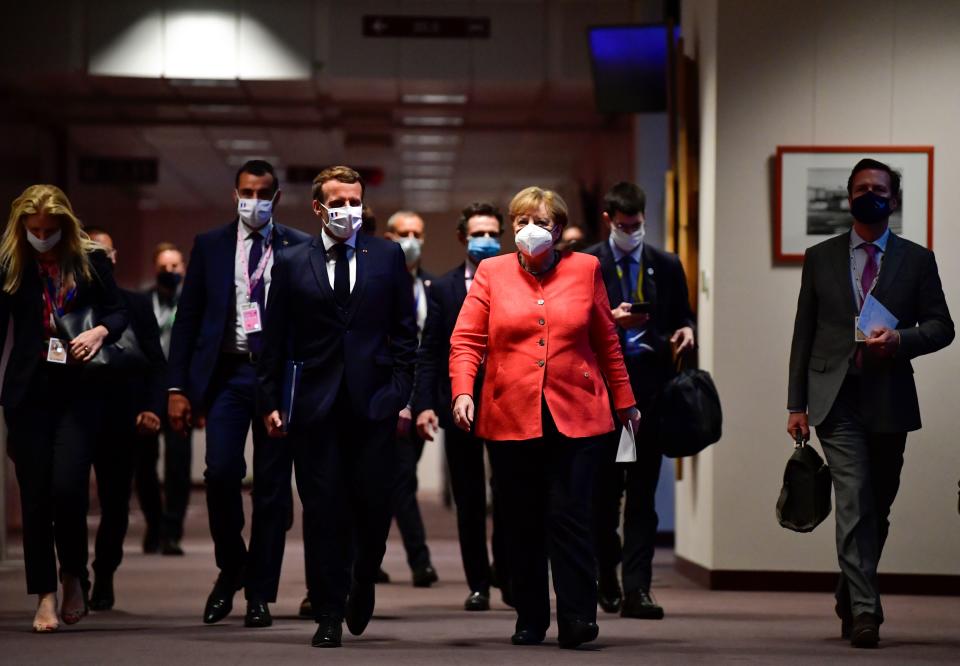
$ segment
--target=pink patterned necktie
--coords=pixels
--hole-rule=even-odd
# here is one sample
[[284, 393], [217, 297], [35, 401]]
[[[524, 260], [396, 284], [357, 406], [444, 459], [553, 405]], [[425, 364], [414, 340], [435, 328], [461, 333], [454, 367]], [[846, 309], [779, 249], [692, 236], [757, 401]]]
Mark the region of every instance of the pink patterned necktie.
[[[877, 254], [879, 250], [877, 246], [871, 243], [863, 243], [859, 246], [867, 255], [867, 260], [862, 272], [861, 279], [862, 294], [865, 299], [873, 284], [878, 272]], [[863, 304], [861, 302], [861, 309]]]

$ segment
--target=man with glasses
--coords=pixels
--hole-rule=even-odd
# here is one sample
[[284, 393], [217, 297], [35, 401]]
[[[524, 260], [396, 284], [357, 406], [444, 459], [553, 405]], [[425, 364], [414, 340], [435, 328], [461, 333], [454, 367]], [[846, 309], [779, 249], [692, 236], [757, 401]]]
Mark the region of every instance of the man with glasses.
[[[651, 595], [652, 566], [658, 522], [654, 500], [663, 456], [656, 445], [654, 397], [675, 374], [674, 358], [694, 347], [694, 316], [689, 305], [686, 278], [678, 257], [645, 244], [645, 192], [633, 183], [619, 182], [605, 195], [603, 219], [610, 229], [610, 239], [585, 250], [599, 258], [630, 381], [642, 417], [635, 463], [615, 463], [615, 457], [620, 434], [619, 428], [611, 435], [605, 461], [599, 469], [595, 499], [595, 525], [599, 580], [598, 601], [604, 611], [638, 619], [663, 619], [664, 612]], [[620, 502], [625, 493], [623, 544], [617, 532], [620, 522]], [[615, 569], [622, 562], [623, 593]]]
[[[490, 203], [477, 202], [464, 208], [457, 227], [458, 239], [466, 248], [465, 262], [434, 281], [430, 291], [428, 311], [418, 357], [415, 387], [412, 405], [419, 437], [432, 442], [439, 426], [444, 429], [445, 450], [456, 509], [462, 560], [470, 592], [464, 604], [466, 611], [489, 610], [490, 587], [499, 583], [494, 580], [487, 549], [486, 530], [486, 480], [483, 441], [454, 426], [450, 409], [452, 401], [448, 365], [450, 338], [478, 265], [485, 258], [499, 254], [502, 229], [502, 213]], [[500, 581], [506, 580], [506, 556], [498, 557], [504, 550], [496, 536], [497, 504], [494, 496], [494, 559], [501, 568], [497, 573]], [[509, 588], [501, 583], [506, 602], [510, 601]]]
[[[270, 302], [272, 273], [292, 247], [311, 240], [307, 234], [276, 224], [273, 212], [281, 197], [278, 177], [269, 162], [251, 159], [236, 173], [234, 199], [238, 217], [228, 224], [196, 236], [172, 332], [168, 369], [168, 417], [171, 428], [185, 436], [191, 426], [206, 423], [206, 494], [209, 523], [219, 575], [202, 613], [204, 623], [213, 624], [231, 613], [235, 591], [245, 586], [247, 602], [246, 627], [265, 627], [273, 623], [267, 604], [276, 600], [286, 529], [292, 509], [291, 475], [279, 462], [286, 454], [282, 446], [268, 439], [263, 422], [256, 414], [256, 363], [263, 347], [262, 332], [267, 307]], [[253, 511], [249, 552], [242, 534], [244, 523], [242, 482], [247, 472], [244, 457], [245, 442], [252, 423], [254, 452]]]

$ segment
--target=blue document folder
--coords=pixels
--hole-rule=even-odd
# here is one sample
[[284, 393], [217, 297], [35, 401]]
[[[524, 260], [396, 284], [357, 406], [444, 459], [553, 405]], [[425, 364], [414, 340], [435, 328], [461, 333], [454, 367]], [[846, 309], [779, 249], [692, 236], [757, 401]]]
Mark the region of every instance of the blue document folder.
[[292, 361], [288, 361], [285, 366], [284, 379], [282, 387], [281, 408], [282, 427], [285, 432], [289, 429], [294, 417], [294, 406], [298, 389], [303, 366], [303, 362]]

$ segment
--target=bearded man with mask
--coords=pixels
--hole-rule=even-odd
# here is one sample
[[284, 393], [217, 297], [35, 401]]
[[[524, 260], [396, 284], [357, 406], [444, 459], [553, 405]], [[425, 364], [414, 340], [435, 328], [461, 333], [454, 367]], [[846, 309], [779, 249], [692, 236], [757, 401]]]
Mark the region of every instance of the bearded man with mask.
[[[955, 336], [933, 252], [893, 233], [889, 228], [890, 215], [899, 207], [900, 175], [883, 162], [864, 158], [853, 167], [847, 186], [853, 229], [807, 249], [804, 261], [789, 366], [787, 430], [792, 441], [798, 434], [806, 439], [813, 425], [830, 467], [836, 499], [836, 539], [840, 571], [835, 610], [841, 621], [841, 635], [855, 647], [877, 647], [883, 614], [877, 582], [877, 568], [889, 528], [888, 516], [899, 486], [907, 433], [922, 427], [911, 359], [946, 347]], [[881, 304], [897, 322], [890, 327], [861, 323], [859, 315], [869, 300]]]
[[273, 446], [291, 452], [303, 509], [305, 563], [308, 592], [317, 627], [312, 643], [316, 647], [340, 647], [344, 619], [352, 635], [362, 635], [374, 611], [376, 581], [385, 551], [391, 516], [391, 492], [395, 478], [397, 417], [410, 398], [417, 347], [417, 332], [413, 295], [404, 253], [399, 244], [358, 232], [362, 224], [363, 182], [357, 171], [343, 165], [325, 169], [313, 181], [313, 209], [323, 230], [311, 242], [294, 248], [274, 272], [274, 299], [267, 314], [263, 352], [258, 367], [260, 409]]
[[[423, 451], [424, 441], [413, 427], [411, 407], [407, 405], [400, 413], [397, 426], [397, 476], [393, 494], [393, 510], [395, 519], [400, 532], [415, 587], [429, 587], [439, 579], [432, 565], [424, 527], [416, 496], [418, 486], [417, 467]], [[428, 305], [433, 276], [421, 268], [421, 256], [425, 233], [425, 223], [419, 215], [412, 211], [398, 211], [389, 217], [384, 237], [399, 244], [403, 251], [412, 286], [415, 308], [418, 338], [422, 336], [427, 315]], [[389, 576], [381, 570], [379, 577], [379, 582], [389, 582]]]
[[[603, 221], [610, 229], [609, 239], [584, 251], [598, 257], [635, 399], [644, 417], [637, 440], [637, 461], [629, 463], [615, 463], [619, 431], [608, 439], [604, 460], [600, 465], [594, 502], [594, 517], [599, 578], [598, 599], [604, 611], [638, 619], [662, 619], [664, 612], [651, 595], [652, 567], [658, 523], [655, 500], [663, 455], [656, 445], [656, 395], [676, 373], [673, 357], [694, 348], [694, 317], [689, 304], [685, 273], [677, 255], [664, 252], [645, 242], [645, 192], [636, 184], [620, 181], [604, 197]], [[624, 495], [623, 543], [619, 536], [621, 499]], [[623, 592], [618, 581], [617, 566], [622, 564]]]
[[[216, 623], [231, 613], [235, 591], [245, 586], [247, 603], [246, 627], [263, 627], [272, 624], [268, 603], [276, 599], [287, 524], [292, 510], [290, 469], [282, 464], [286, 451], [268, 438], [256, 405], [256, 364], [264, 349], [263, 322], [276, 293], [272, 286], [272, 275], [296, 246], [309, 242], [310, 236], [275, 222], [274, 209], [281, 196], [277, 174], [268, 162], [252, 159], [239, 168], [235, 178], [234, 203], [238, 217], [228, 224], [196, 236], [173, 327], [168, 365], [168, 416], [171, 429], [185, 436], [191, 426], [206, 422], [206, 495], [210, 529], [214, 542], [216, 563], [220, 573], [204, 608], [203, 622]], [[242, 482], [247, 473], [243, 449], [252, 423], [253, 437], [253, 510], [249, 551], [242, 535], [244, 521]]]
[[[159, 553], [176, 556], [184, 554], [181, 545], [184, 521], [189, 500], [191, 477], [192, 427], [184, 434], [174, 431], [169, 425], [168, 419], [163, 418], [164, 462], [164, 478], [162, 491], [157, 469], [159, 454], [159, 436], [144, 438], [137, 456], [135, 477], [138, 500], [146, 523], [146, 530], [143, 540], [143, 553]], [[160, 333], [160, 341], [165, 359], [169, 356], [171, 335], [182, 290], [182, 280], [186, 270], [183, 254], [175, 244], [164, 242], [157, 244], [153, 254], [156, 284], [148, 293]]]

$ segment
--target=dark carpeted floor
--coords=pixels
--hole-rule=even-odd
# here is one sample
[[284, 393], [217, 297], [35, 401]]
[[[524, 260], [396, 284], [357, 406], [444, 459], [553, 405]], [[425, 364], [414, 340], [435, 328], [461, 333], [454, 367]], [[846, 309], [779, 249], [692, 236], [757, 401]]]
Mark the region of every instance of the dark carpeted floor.
[[[553, 626], [543, 647], [513, 647], [509, 642], [515, 617], [496, 597], [491, 613], [467, 613], [461, 609], [466, 593], [452, 514], [437, 504], [423, 503], [429, 541], [441, 582], [430, 589], [413, 589], [400, 542], [394, 530], [384, 565], [394, 582], [378, 587], [376, 616], [362, 637], [345, 636], [343, 649], [320, 651], [309, 647], [313, 624], [294, 617], [305, 587], [299, 524], [290, 533], [279, 599], [272, 607], [276, 624], [268, 629], [246, 629], [242, 626], [244, 602], [238, 593], [233, 616], [215, 627], [199, 622], [203, 604], [216, 575], [201, 494], [194, 494], [183, 558], [144, 556], [140, 551], [143, 522], [134, 510], [125, 559], [116, 577], [117, 606], [114, 611], [95, 614], [55, 635], [34, 635], [29, 632], [35, 600], [25, 595], [22, 564], [15, 559], [0, 566], [0, 664], [159, 664], [181, 666], [227, 664], [347, 663], [398, 666], [409, 664], [542, 664], [721, 663], [804, 664], [847, 661], [859, 663], [960, 663], [960, 598], [888, 596], [880, 651], [855, 651], [839, 638], [839, 621], [833, 616], [831, 596], [823, 594], [708, 592], [673, 573], [671, 552], [657, 552], [654, 590], [668, 616], [661, 622], [631, 620], [600, 614], [600, 639], [585, 649], [570, 652], [557, 649]], [[18, 543], [12, 543], [10, 556], [20, 558]], [[91, 516], [91, 531], [98, 517]]]

